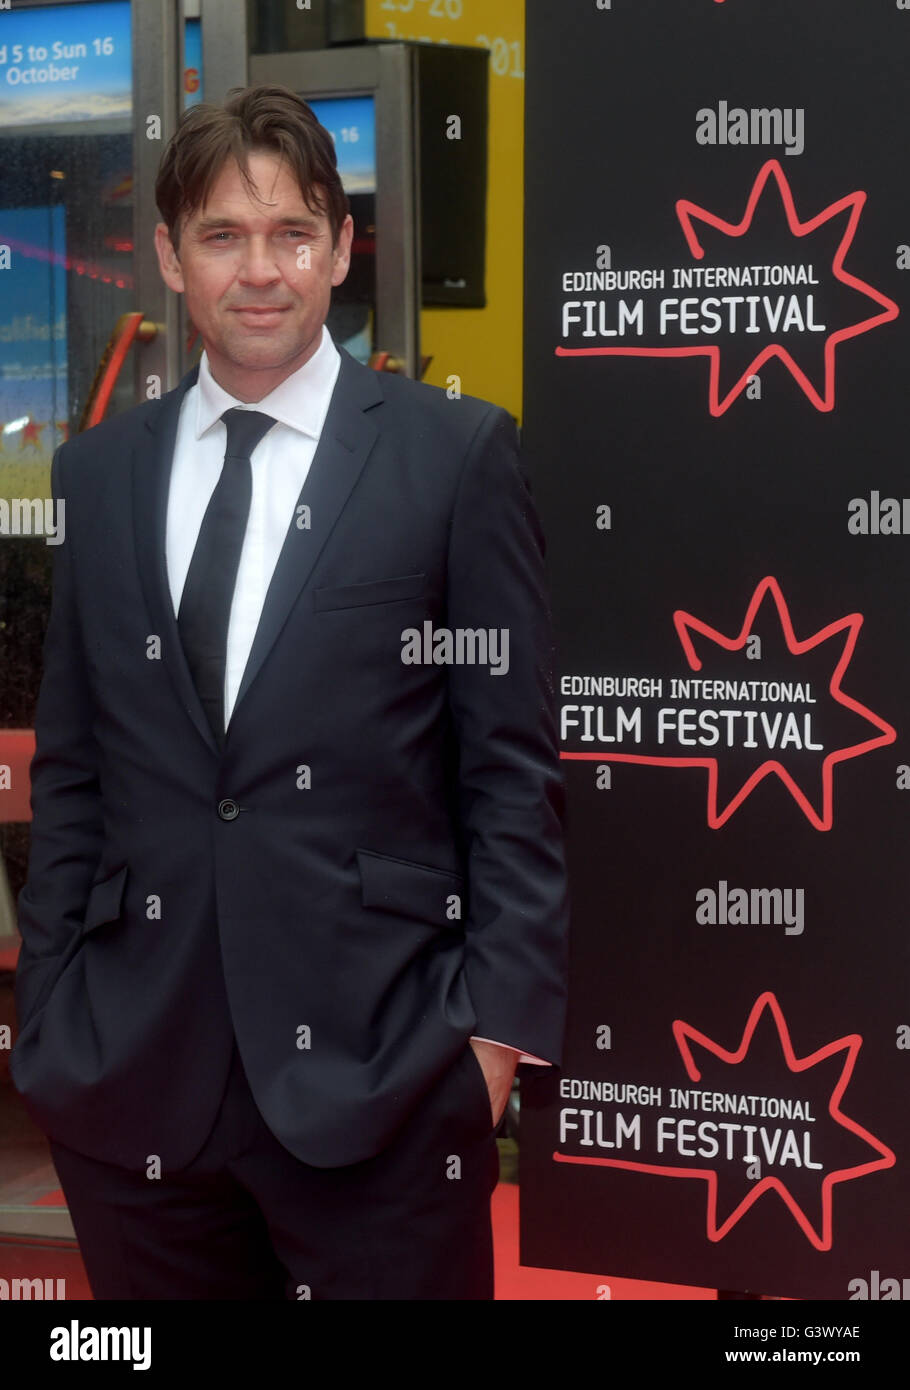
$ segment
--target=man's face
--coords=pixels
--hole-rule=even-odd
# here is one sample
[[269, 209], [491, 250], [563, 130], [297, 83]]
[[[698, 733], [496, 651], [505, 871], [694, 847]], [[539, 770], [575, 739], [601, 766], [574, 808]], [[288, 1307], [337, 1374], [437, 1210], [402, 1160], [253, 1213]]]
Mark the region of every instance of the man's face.
[[187, 312], [201, 334], [215, 380], [232, 395], [245, 402], [257, 402], [311, 357], [319, 345], [322, 326], [329, 311], [331, 288], [343, 282], [349, 268], [353, 223], [348, 215], [333, 248], [328, 215], [309, 210], [292, 175], [277, 155], [269, 151], [250, 151], [248, 170], [261, 203], [248, 192], [236, 163], [230, 159], [218, 174], [205, 207], [197, 208], [183, 225], [178, 259], [163, 222], [156, 227], [155, 236], [161, 274], [168, 287], [186, 295]]

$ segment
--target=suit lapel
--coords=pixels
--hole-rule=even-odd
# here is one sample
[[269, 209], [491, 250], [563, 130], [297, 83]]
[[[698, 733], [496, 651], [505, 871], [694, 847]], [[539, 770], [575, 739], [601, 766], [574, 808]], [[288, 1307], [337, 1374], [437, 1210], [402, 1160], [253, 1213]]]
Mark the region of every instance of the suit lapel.
[[[239, 705], [260, 670], [302, 590], [345, 505], [379, 433], [377, 427], [364, 413], [384, 399], [376, 373], [358, 363], [340, 347], [341, 367], [316, 452], [289, 525], [268, 591], [228, 728], [228, 738]], [[133, 515], [137, 561], [144, 594], [178, 698], [202, 736], [215, 753], [220, 753], [202, 706], [185, 657], [173, 609], [166, 566], [166, 525], [169, 484], [179, 416], [185, 394], [198, 378], [197, 365], [161, 401], [160, 408], [149, 417], [133, 455]], [[309, 507], [309, 528], [296, 526], [301, 504]]]
[[[341, 348], [341, 367], [319, 442], [275, 567], [238, 693], [234, 714], [254, 681], [296, 602], [352, 491], [378, 435], [378, 428], [364, 412], [384, 400], [375, 372], [360, 364]], [[299, 506], [309, 507], [309, 528], [297, 526]]]

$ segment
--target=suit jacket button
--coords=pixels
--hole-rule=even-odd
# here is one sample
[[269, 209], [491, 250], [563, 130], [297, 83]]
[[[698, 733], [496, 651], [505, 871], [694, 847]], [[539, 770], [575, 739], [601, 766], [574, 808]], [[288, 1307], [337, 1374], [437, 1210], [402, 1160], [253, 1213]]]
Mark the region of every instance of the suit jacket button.
[[219, 817], [223, 820], [230, 821], [236, 818], [239, 813], [240, 808], [235, 800], [228, 798], [221, 801], [217, 808]]

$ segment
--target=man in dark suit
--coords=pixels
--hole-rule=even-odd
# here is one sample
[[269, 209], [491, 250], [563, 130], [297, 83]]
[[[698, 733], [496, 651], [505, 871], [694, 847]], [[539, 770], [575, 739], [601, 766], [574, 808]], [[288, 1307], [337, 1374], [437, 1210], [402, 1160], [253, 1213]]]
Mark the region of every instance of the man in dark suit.
[[32, 857], [19, 905], [22, 939], [12, 1077], [50, 1142], [96, 1298], [491, 1298], [490, 1194], [498, 1171], [494, 1135], [518, 1061], [559, 1064], [564, 1019], [567, 906], [543, 545], [507, 413], [489, 404], [367, 369], [334, 345], [324, 325], [332, 290], [347, 274], [353, 230], [329, 137], [300, 98], [283, 88], [253, 88], [185, 115], [161, 162], [156, 239], [162, 276], [185, 300], [206, 352], [177, 388], [71, 440], [53, 458], [53, 496], [65, 499], [65, 543], [58, 548], [32, 761]]

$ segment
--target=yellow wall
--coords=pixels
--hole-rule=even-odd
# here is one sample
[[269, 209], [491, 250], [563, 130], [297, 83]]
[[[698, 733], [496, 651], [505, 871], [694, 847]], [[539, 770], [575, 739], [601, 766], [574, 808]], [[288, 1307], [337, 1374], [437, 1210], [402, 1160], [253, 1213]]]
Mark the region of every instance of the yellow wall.
[[523, 197], [524, 0], [366, 0], [368, 36], [485, 46], [491, 49], [486, 284], [486, 309], [430, 308], [422, 312], [422, 352], [434, 358], [424, 379], [443, 387], [452, 373], [461, 377], [463, 392], [493, 401], [521, 418], [521, 390]]

